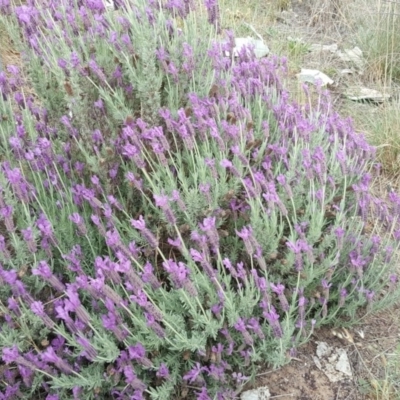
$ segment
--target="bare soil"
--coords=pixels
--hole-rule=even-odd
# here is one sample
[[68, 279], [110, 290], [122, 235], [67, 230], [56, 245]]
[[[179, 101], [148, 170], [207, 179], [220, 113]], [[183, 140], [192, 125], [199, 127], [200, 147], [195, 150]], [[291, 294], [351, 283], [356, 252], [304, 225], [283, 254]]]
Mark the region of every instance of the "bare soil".
[[[400, 307], [398, 306], [369, 318], [361, 325], [353, 329], [348, 330], [350, 341], [344, 337], [340, 339], [334, 333], [342, 330], [324, 328], [315, 332], [311, 340], [300, 349], [296, 357], [287, 365], [275, 371], [265, 371], [258, 376], [254, 384], [246, 386], [245, 390], [266, 386], [270, 389], [271, 399], [276, 398], [284, 400], [344, 400], [397, 399], [395, 389], [387, 383], [385, 388], [386, 372], [386, 363], [400, 341], [400, 325], [398, 319]], [[345, 378], [337, 382], [331, 382], [325, 372], [319, 369], [312, 358], [316, 355], [317, 342], [327, 342], [329, 347], [345, 349], [350, 362], [353, 377]]]

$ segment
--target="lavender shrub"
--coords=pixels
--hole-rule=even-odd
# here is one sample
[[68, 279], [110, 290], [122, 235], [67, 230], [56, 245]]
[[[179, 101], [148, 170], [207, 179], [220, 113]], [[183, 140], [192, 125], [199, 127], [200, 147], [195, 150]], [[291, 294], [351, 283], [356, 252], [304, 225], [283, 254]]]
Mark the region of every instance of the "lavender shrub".
[[[370, 194], [371, 168], [376, 168], [373, 148], [343, 119], [332, 110], [328, 95], [321, 91], [317, 107], [301, 107], [291, 101], [281, 82], [286, 70], [286, 62], [272, 57], [257, 60], [251, 48], [243, 49], [237, 58], [232, 58], [233, 38], [228, 32], [224, 41], [217, 40], [216, 33], [220, 30], [217, 1], [206, 1], [204, 10], [195, 8], [195, 1], [115, 1], [116, 10], [107, 10], [101, 1], [81, 0], [77, 2], [45, 0], [13, 8], [4, 0], [0, 10], [16, 40], [23, 35], [22, 60], [28, 82], [19, 67], [10, 65], [0, 76], [0, 124], [2, 155], [0, 170], [0, 297], [1, 399], [28, 398], [67, 399], [168, 399], [172, 398], [233, 399], [261, 366], [286, 364], [298, 346], [308, 340], [314, 329], [324, 324], [351, 325], [361, 316], [392, 304], [400, 295], [394, 268], [399, 239], [400, 197], [392, 191], [385, 200]], [[33, 85], [35, 96], [25, 94], [26, 83]], [[371, 231], [367, 229], [373, 216], [375, 223]]]

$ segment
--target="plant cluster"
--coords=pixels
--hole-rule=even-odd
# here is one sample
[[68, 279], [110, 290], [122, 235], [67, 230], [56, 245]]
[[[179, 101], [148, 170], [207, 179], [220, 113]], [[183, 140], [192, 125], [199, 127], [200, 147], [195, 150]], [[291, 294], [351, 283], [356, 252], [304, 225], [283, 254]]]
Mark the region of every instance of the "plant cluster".
[[[218, 6], [216, 0], [206, 0], [204, 9], [190, 0], [160, 2], [155, 0], [115, 1], [115, 10], [108, 10], [100, 0], [44, 0], [13, 8], [4, 0], [0, 9], [15, 41], [23, 40], [22, 58], [27, 80], [18, 66], [9, 65], [6, 72], [0, 72], [0, 128], [1, 138], [0, 191], [0, 301], [1, 399], [31, 398], [62, 399], [168, 399], [172, 398], [233, 399], [261, 365], [280, 366], [289, 360], [317, 327], [340, 320], [341, 325], [354, 323], [359, 312], [375, 311], [398, 299], [399, 290], [393, 269], [399, 238], [400, 196], [391, 191], [386, 199], [376, 199], [369, 192], [375, 151], [350, 125], [332, 110], [328, 95], [321, 91], [318, 105], [302, 107], [292, 102], [282, 82], [286, 71], [286, 60], [272, 57], [257, 60], [251, 48], [243, 48], [235, 58], [233, 34], [218, 39]], [[25, 84], [33, 85], [35, 95], [25, 95]], [[372, 211], [377, 223], [368, 231]], [[389, 234], [377, 235], [383, 226]]]

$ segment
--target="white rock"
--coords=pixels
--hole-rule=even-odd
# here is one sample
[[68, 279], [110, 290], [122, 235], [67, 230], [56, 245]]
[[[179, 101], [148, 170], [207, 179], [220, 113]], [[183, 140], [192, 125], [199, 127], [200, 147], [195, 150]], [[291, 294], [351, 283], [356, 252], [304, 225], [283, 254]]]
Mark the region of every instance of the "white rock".
[[335, 82], [325, 74], [318, 70], [305, 69], [301, 69], [301, 71], [297, 76], [300, 81], [315, 84], [319, 81], [322, 83], [322, 86], [331, 85]]
[[241, 400], [267, 400], [271, 398], [271, 395], [267, 386], [263, 386], [265, 387], [260, 387], [256, 389], [246, 391], [241, 393]]
[[319, 370], [322, 370], [322, 365], [318, 357], [314, 356], [312, 356], [313, 360], [315, 364]]
[[323, 371], [330, 381], [331, 382], [337, 382], [342, 380], [343, 378], [342, 374], [339, 372], [335, 370], [334, 366], [328, 363], [327, 363], [324, 368]]
[[351, 69], [343, 69], [341, 71], [340, 69], [340, 73], [343, 75], [352, 74], [355, 72]]
[[254, 51], [257, 58], [261, 58], [264, 57], [269, 54], [270, 51], [268, 47], [262, 40], [249, 37], [245, 38], [235, 38], [235, 46], [233, 50], [234, 56], [237, 57], [242, 49], [242, 48], [246, 46], [250, 46], [254, 47]]
[[344, 52], [337, 52], [337, 55], [343, 60], [341, 61], [349, 62], [353, 62], [358, 68], [362, 69], [364, 66], [365, 62], [363, 58], [363, 54], [361, 49], [356, 46], [352, 49], [345, 49]]
[[343, 349], [337, 349], [337, 353], [339, 354], [339, 359], [335, 367], [336, 370], [350, 377], [352, 377], [352, 372], [349, 360], [346, 351]]
[[106, 9], [115, 10], [115, 8], [113, 0], [103, 0], [103, 3]]
[[328, 362], [332, 364], [335, 363], [338, 358], [338, 356], [337, 352], [335, 352], [329, 357], [328, 358]]
[[330, 355], [332, 351], [332, 350], [328, 345], [326, 342], [316, 342], [317, 344], [317, 348], [316, 353], [319, 358], [326, 357]]
[[325, 374], [331, 382], [337, 382], [352, 376], [351, 368], [347, 354], [345, 350], [341, 348], [333, 348], [329, 346], [326, 342], [317, 342], [317, 356], [312, 357], [317, 368], [324, 372]]
[[387, 100], [391, 97], [390, 94], [384, 93], [382, 93], [374, 89], [370, 89], [365, 87], [359, 87], [350, 89], [349, 90], [346, 94], [346, 95], [350, 100], [357, 101], [370, 101], [374, 102], [381, 103]]

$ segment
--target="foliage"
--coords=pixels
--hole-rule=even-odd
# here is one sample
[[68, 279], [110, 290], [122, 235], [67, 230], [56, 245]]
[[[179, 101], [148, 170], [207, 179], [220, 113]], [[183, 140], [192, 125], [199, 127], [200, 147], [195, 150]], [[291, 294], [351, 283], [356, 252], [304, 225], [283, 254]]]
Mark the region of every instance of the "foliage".
[[[393, 268], [399, 237], [400, 198], [392, 191], [385, 200], [373, 198], [369, 192], [375, 150], [332, 110], [328, 95], [321, 91], [317, 107], [301, 107], [291, 102], [280, 81], [286, 70], [286, 61], [271, 57], [257, 60], [249, 47], [234, 58], [232, 33], [220, 40], [217, 2], [205, 0], [205, 9], [196, 8], [192, 1], [173, 2], [139, 1], [128, 3], [118, 2], [116, 10], [107, 10], [100, 1], [87, 0], [76, 2], [46, 0], [41, 6], [1, 7], [16, 41], [22, 34], [24, 68], [37, 96], [24, 95], [24, 77], [19, 67], [10, 66], [0, 74], [2, 155], [0, 182], [0, 213], [2, 220], [0, 281], [2, 362], [13, 368], [2, 368], [2, 398], [11, 399], [20, 396], [65, 398], [167, 399], [181, 397], [232, 399], [261, 365], [280, 366], [289, 360], [318, 326], [339, 322], [343, 325], [354, 323], [361, 312], [375, 311], [398, 299], [399, 291]], [[371, 211], [377, 219], [372, 232], [368, 233]], [[376, 235], [383, 224], [389, 234]]]
[[390, 86], [391, 81], [398, 83], [400, 79], [400, 27], [399, 6], [398, 2], [382, 1], [374, 5], [366, 3], [362, 16], [359, 15], [354, 24], [355, 38], [361, 48], [365, 50], [366, 63], [365, 74], [376, 82], [381, 82], [385, 85]]

